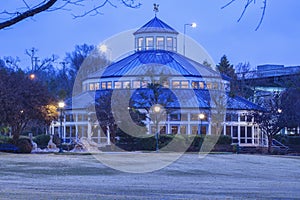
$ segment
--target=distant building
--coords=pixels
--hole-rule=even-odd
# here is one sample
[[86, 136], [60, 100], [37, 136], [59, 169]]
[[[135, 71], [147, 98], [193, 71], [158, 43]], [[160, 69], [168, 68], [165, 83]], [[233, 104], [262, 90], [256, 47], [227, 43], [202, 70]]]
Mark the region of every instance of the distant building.
[[[134, 93], [136, 91], [141, 91], [150, 92], [148, 85], [151, 83], [158, 83], [163, 75], [165, 79], [160, 83], [167, 95], [170, 93], [174, 94], [179, 100], [175, 100], [169, 104], [167, 109], [172, 109], [172, 112], [168, 114], [166, 120], [159, 123], [160, 134], [215, 134], [217, 126], [221, 127], [221, 134], [232, 136], [232, 142], [244, 146], [258, 146], [265, 145], [265, 137], [261, 135], [260, 131], [249, 112], [262, 109], [259, 106], [243, 98], [237, 96], [233, 97], [228, 95], [230, 84], [228, 80], [221, 78], [219, 73], [212, 68], [201, 64], [182, 55], [177, 52], [178, 46], [178, 32], [155, 16], [155, 17], [139, 29], [134, 34], [134, 41], [136, 50], [130, 55], [109, 65], [104, 71], [99, 71], [89, 75], [87, 79], [82, 82], [82, 93], [72, 98], [72, 103], [67, 102], [68, 106], [65, 111], [63, 122], [63, 138], [76, 138], [87, 137], [100, 145], [110, 144], [109, 137], [109, 131], [104, 132], [97, 123], [91, 121], [90, 116], [95, 113], [90, 113], [86, 108], [95, 101], [95, 94], [100, 98], [105, 95], [107, 90], [115, 90]], [[216, 104], [221, 102], [224, 103], [224, 110], [223, 118], [215, 121], [213, 115], [218, 112]], [[154, 123], [150, 120], [145, 120], [148, 134], [154, 134]], [[59, 122], [53, 122], [51, 126], [51, 134], [59, 133]], [[139, 109], [143, 112], [146, 110], [141, 106], [134, 104], [135, 109]], [[218, 94], [218, 99], [213, 100], [213, 94]], [[134, 96], [135, 101], [143, 101]], [[222, 102], [221, 97], [225, 97]], [[200, 114], [203, 114], [200, 120]], [[220, 95], [224, 92], [224, 96]]]
[[[275, 65], [268, 64], [264, 65], [259, 65], [256, 70], [251, 71], [242, 73], [238, 73], [238, 79], [240, 82], [240, 84], [244, 84], [245, 86], [250, 87], [250, 89], [254, 91], [254, 94], [249, 100], [258, 104], [265, 98], [271, 97], [274, 95], [279, 94], [286, 89], [289, 83], [293, 83], [300, 80], [300, 66], [293, 66]], [[289, 134], [300, 133], [300, 127], [289, 127], [291, 128], [286, 128], [281, 132], [284, 134]]]

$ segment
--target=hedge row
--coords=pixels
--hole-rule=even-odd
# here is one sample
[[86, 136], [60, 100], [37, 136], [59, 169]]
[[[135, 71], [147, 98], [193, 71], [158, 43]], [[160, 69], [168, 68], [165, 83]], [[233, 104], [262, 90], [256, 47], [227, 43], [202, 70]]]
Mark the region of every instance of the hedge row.
[[[230, 146], [232, 141], [231, 137], [222, 135], [221, 136], [207, 135], [206, 136], [202, 135], [159, 135], [159, 149], [169, 151], [199, 151], [203, 144], [205, 139], [205, 145], [212, 148], [215, 144], [222, 145], [226, 145]], [[145, 138], [133, 137], [126, 134], [122, 134], [117, 141], [116, 145], [120, 148], [127, 151], [137, 151], [141, 150], [148, 151], [156, 151], [156, 139], [154, 135], [146, 135], [149, 136]]]

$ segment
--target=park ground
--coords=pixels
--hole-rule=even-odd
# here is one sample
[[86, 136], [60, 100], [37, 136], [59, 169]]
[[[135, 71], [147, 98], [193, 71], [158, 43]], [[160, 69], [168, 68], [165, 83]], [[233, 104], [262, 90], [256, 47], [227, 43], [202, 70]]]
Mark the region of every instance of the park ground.
[[185, 154], [179, 159], [170, 165], [160, 170], [146, 173], [126, 173], [106, 167], [91, 155], [41, 154], [14, 154], [0, 153], [0, 199], [123, 199], [295, 199], [300, 198], [300, 157], [233, 154], [210, 154], [201, 160], [198, 154]]

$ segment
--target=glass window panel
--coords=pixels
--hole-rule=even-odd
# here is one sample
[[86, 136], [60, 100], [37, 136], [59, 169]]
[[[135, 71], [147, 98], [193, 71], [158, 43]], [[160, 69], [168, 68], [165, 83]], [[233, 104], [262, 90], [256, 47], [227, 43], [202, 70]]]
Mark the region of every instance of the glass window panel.
[[187, 126], [183, 125], [180, 125], [180, 134], [187, 134]]
[[180, 114], [170, 114], [170, 120], [173, 121], [179, 121], [180, 119]]
[[181, 88], [188, 88], [188, 86], [189, 82], [187, 81], [181, 81]]
[[229, 122], [231, 121], [231, 114], [230, 113], [226, 113], [226, 121]]
[[156, 40], [156, 48], [159, 49], [165, 49], [164, 46], [165, 42], [164, 41], [164, 37], [157, 37]]
[[240, 127], [240, 137], [245, 138], [245, 127], [241, 126], [243, 127]]
[[246, 116], [242, 114], [241, 116], [240, 114], [240, 121], [243, 122], [246, 120]]
[[247, 136], [248, 138], [252, 138], [252, 127], [247, 127]]
[[95, 90], [99, 90], [100, 88], [100, 83], [95, 83]]
[[177, 38], [173, 38], [173, 51], [177, 51]]
[[130, 88], [130, 81], [124, 81], [123, 84], [123, 88], [125, 89]]
[[238, 137], [238, 127], [237, 126], [233, 126], [232, 129], [232, 137]]
[[138, 50], [143, 50], [143, 47], [144, 39], [145, 38], [141, 37], [139, 38], [138, 39]]
[[167, 43], [166, 41], [167, 50], [169, 51], [173, 51], [173, 38], [171, 37], [167, 37]]
[[197, 89], [199, 88], [199, 83], [194, 81], [192, 83], [192, 88]]
[[188, 114], [181, 114], [181, 121], [188, 121]]
[[180, 88], [180, 81], [172, 81], [172, 88]]
[[213, 89], [216, 89], [214, 90], [218, 89], [218, 83], [213, 83]]
[[231, 126], [226, 126], [226, 135], [231, 136]]
[[110, 81], [108, 82], [107, 83], [107, 89], [111, 89], [112, 87], [112, 82]]
[[200, 89], [204, 89], [205, 87], [205, 86], [204, 82], [199, 82], [199, 87]]
[[177, 125], [173, 125], [175, 126], [171, 126], [171, 133], [174, 134], [178, 134], [179, 128], [179, 126]]
[[101, 85], [102, 90], [103, 89], [107, 89], [106, 84], [106, 82], [102, 82]]
[[117, 89], [121, 89], [122, 87], [122, 82], [118, 81], [114, 82], [114, 88]]
[[212, 89], [212, 83], [207, 83], [206, 86], [207, 84], [207, 89]]
[[146, 49], [149, 50], [154, 48], [154, 41], [153, 37], [146, 37]]
[[141, 81], [133, 81], [133, 88], [140, 88], [141, 86]]
[[166, 134], [166, 132], [167, 134], [166, 129], [167, 131], [166, 126], [160, 126], [160, 134]]
[[94, 83], [90, 83], [89, 86], [89, 90], [95, 90], [94, 85]]
[[191, 120], [194, 121], [198, 121], [199, 119], [199, 118], [198, 114], [191, 114]]
[[198, 126], [193, 125], [192, 127], [191, 125], [192, 134], [196, 134], [194, 135], [198, 134]]

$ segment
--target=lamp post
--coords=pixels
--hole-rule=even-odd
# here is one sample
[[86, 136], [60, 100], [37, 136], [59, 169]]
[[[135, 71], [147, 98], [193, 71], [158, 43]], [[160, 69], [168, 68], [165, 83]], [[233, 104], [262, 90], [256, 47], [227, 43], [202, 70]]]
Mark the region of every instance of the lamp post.
[[197, 24], [195, 23], [186, 23], [188, 24], [184, 24], [184, 32], [183, 47], [183, 54], [185, 57], [185, 44], [186, 42], [185, 43], [186, 37], [186, 27], [189, 26], [193, 28], [196, 28], [197, 26]]
[[61, 153], [63, 152], [62, 147], [62, 138], [63, 128], [62, 124], [63, 116], [63, 110], [65, 106], [65, 103], [62, 101], [58, 103], [58, 107], [60, 112], [60, 128], [59, 135], [60, 143], [59, 152]]
[[200, 134], [202, 134], [202, 120], [205, 119], [205, 114], [202, 113], [201, 112], [198, 116], [200, 120]]
[[158, 119], [158, 115], [161, 111], [161, 107], [159, 105], [155, 105], [153, 108], [153, 112], [155, 113], [155, 119], [156, 131], [155, 135], [156, 143], [156, 152], [160, 151], [159, 150], [159, 137], [158, 139], [159, 135], [159, 126]]

